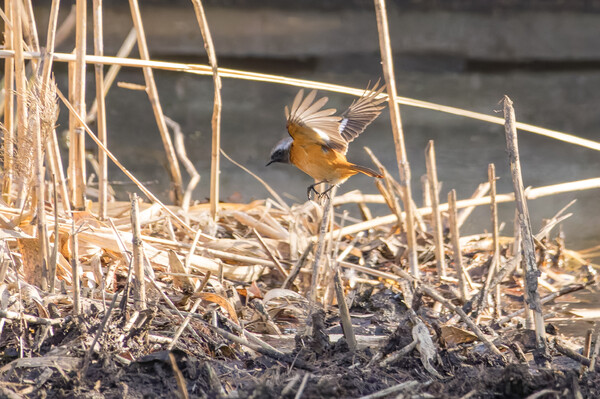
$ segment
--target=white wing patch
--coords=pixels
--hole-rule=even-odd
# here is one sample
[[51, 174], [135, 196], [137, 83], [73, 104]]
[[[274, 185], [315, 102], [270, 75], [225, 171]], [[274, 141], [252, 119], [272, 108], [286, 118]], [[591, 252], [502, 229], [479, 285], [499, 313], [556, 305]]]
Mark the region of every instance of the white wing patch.
[[344, 118], [340, 123], [339, 128], [338, 126], [338, 131], [339, 133], [343, 132], [347, 124], [349, 119], [348, 118]]
[[327, 143], [330, 141], [330, 137], [325, 132], [318, 128], [312, 127], [312, 130], [316, 132], [323, 141]]

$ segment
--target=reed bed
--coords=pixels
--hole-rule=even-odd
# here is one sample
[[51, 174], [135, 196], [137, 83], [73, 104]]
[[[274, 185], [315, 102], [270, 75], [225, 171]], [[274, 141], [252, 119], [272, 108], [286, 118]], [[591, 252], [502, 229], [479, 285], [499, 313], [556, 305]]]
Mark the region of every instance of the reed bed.
[[[515, 193], [497, 194], [495, 166], [489, 165], [488, 178], [470, 198], [458, 201], [455, 189], [448, 193], [448, 203], [441, 203], [433, 140], [427, 147], [426, 199], [419, 209], [411, 193], [411, 179], [398, 104], [418, 106], [498, 123], [497, 118], [396, 96], [385, 1], [375, 0], [400, 178], [396, 180], [369, 151], [385, 178], [376, 184], [379, 195], [353, 191], [318, 202], [288, 204], [258, 176], [240, 165], [271, 193], [271, 197], [247, 203], [219, 202], [220, 124], [220, 78], [236, 78], [309, 87], [354, 94], [363, 91], [327, 84], [219, 68], [201, 1], [192, 1], [210, 60], [210, 67], [154, 61], [148, 52], [138, 1], [130, 0], [133, 29], [117, 58], [103, 55], [102, 0], [93, 0], [94, 56], [85, 48], [86, 1], [77, 0], [75, 15], [64, 23], [76, 29], [75, 55], [54, 53], [62, 28], [57, 26], [59, 0], [53, 0], [45, 50], [40, 52], [31, 1], [4, 0], [5, 42], [0, 57], [5, 58], [2, 199], [0, 217], [2, 237], [0, 271], [0, 334], [4, 347], [15, 351], [2, 362], [0, 390], [6, 395], [29, 395], [53, 389], [77, 378], [81, 391], [98, 390], [98, 377], [114, 366], [123, 370], [153, 362], [168, 366], [169, 374], [157, 377], [162, 387], [139, 385], [139, 389], [159, 390], [163, 395], [242, 397], [278, 372], [267, 388], [286, 398], [319, 393], [320, 379], [328, 378], [323, 359], [334, 362], [336, 371], [361, 379], [378, 374], [377, 383], [352, 388], [342, 387], [336, 393], [378, 398], [393, 392], [432, 395], [459, 381], [456, 371], [485, 363], [506, 369], [512, 364], [526, 364], [524, 375], [537, 366], [549, 369], [562, 355], [595, 372], [600, 345], [597, 330], [589, 333], [587, 349], [580, 356], [574, 343], [552, 332], [542, 305], [594, 283], [595, 267], [585, 256], [565, 248], [562, 240], [550, 232], [571, 215], [562, 209], [537, 232], [532, 232], [526, 204], [536, 198], [565, 192], [600, 188], [600, 177], [525, 190], [521, 179], [516, 128], [599, 150], [600, 143], [516, 122], [510, 98], [504, 100], [507, 143]], [[164, 204], [114, 157], [106, 140], [106, 95], [121, 66], [141, 67], [147, 92], [169, 161], [173, 204]], [[153, 73], [156, 68], [186, 73], [211, 74], [214, 80], [214, 100], [210, 202], [197, 204], [190, 196], [200, 177], [186, 154], [179, 126], [163, 115]], [[114, 162], [139, 188], [146, 200], [133, 195], [129, 202], [109, 201], [107, 160]], [[99, 202], [87, 201], [84, 141], [89, 137], [97, 146], [101, 174]], [[70, 113], [69, 175], [64, 174], [54, 128], [58, 106]], [[476, 206], [489, 205], [491, 233], [461, 236], [460, 228]], [[515, 231], [501, 237], [496, 205], [517, 200]], [[68, 97], [59, 91], [51, 78], [52, 62], [70, 62], [72, 73]], [[96, 99], [89, 112], [85, 103], [86, 65], [94, 65]], [[387, 204], [390, 214], [373, 218], [371, 204]], [[126, 58], [136, 39], [142, 60]], [[179, 161], [191, 177], [185, 190]], [[361, 219], [347, 215], [348, 207], [356, 207]], [[105, 395], [118, 394], [120, 388], [106, 388]], [[250, 364], [245, 369], [231, 366], [242, 361]], [[543, 395], [543, 389], [532, 383], [531, 389]], [[96, 118], [98, 133], [88, 126]]]

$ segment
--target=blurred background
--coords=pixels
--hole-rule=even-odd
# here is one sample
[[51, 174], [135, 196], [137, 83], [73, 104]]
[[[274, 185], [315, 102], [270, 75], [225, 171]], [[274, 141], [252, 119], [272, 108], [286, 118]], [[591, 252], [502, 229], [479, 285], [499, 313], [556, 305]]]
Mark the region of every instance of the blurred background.
[[[599, 141], [600, 113], [600, 1], [584, 0], [481, 1], [477, 0], [399, 0], [387, 2], [399, 95], [499, 116], [499, 101], [505, 93], [514, 101], [517, 120]], [[211, 0], [204, 3], [220, 66], [359, 87], [382, 76], [373, 2], [364, 0], [301, 0], [293, 2], [270, 0]], [[401, 109], [416, 202], [421, 205], [420, 176], [425, 173], [424, 149], [429, 139], [435, 140], [439, 178], [443, 183], [440, 197], [444, 203], [449, 190], [456, 187], [459, 199], [468, 198], [480, 182], [487, 181], [487, 164], [496, 163], [499, 193], [512, 192], [502, 126], [402, 105]], [[267, 83], [223, 79], [222, 148], [234, 159], [249, 168], [292, 202], [303, 201], [310, 178], [295, 168], [282, 164], [265, 167], [272, 145], [286, 135], [283, 108], [293, 100], [298, 88]], [[160, 198], [167, 198], [169, 181], [163, 147], [146, 93], [113, 86], [107, 98], [108, 141], [110, 150]], [[164, 113], [182, 125], [188, 154], [203, 177], [193, 197], [203, 202], [209, 193], [210, 146], [213, 85], [211, 77], [155, 70], [155, 75]], [[140, 0], [151, 59], [206, 64], [207, 59], [192, 4], [184, 0]], [[519, 136], [525, 185], [536, 187], [599, 176], [600, 153], [522, 131]], [[593, 190], [538, 199], [530, 204], [534, 232], [548, 218], [575, 197], [579, 200], [570, 210], [576, 214], [562, 224], [568, 247], [579, 249], [597, 245], [600, 231], [599, 191]], [[394, 175], [398, 174], [387, 109], [350, 148], [347, 158], [359, 164], [372, 165], [362, 147], [369, 146]], [[221, 200], [247, 201], [269, 195], [260, 184], [226, 159], [222, 159]], [[132, 26], [128, 1], [104, 0], [104, 38], [106, 55], [115, 55]], [[489, 207], [480, 207], [463, 227], [463, 233], [480, 232], [489, 225]], [[50, 0], [35, 0], [35, 11], [42, 44], [45, 40]], [[120, 200], [135, 187], [110, 163], [109, 174]], [[343, 185], [338, 193], [359, 189], [368, 194], [377, 192], [371, 179], [358, 175]], [[140, 69], [123, 68], [116, 81], [144, 84]], [[501, 204], [500, 216], [507, 224], [502, 234], [512, 235], [513, 204]], [[343, 111], [354, 99], [348, 95], [321, 93], [330, 97], [329, 105]], [[66, 89], [66, 63], [54, 64], [59, 88]], [[88, 67], [88, 108], [94, 97], [93, 67]], [[55, 51], [70, 52], [74, 49], [73, 33]], [[69, 12], [68, 4], [61, 4], [59, 27]], [[67, 111], [62, 111], [59, 131], [68, 128]], [[374, 207], [375, 213], [389, 213], [385, 207]], [[88, 54], [94, 49], [89, 33]], [[91, 26], [91, 0], [89, 8], [89, 30]], [[131, 56], [140, 57], [135, 49]]]

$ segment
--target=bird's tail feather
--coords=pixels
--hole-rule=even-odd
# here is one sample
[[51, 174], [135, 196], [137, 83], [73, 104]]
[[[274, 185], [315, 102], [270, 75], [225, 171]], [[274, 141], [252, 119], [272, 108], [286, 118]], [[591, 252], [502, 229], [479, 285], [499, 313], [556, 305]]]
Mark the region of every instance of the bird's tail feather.
[[381, 178], [384, 176], [379, 173], [369, 168], [358, 165], [353, 164], [351, 168], [351, 169], [364, 174], [372, 177]]

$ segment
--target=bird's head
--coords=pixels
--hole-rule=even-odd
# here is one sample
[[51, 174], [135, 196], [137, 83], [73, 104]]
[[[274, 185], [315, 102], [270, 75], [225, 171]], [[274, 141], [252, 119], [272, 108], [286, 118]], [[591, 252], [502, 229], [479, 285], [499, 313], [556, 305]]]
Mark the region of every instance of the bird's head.
[[266, 166], [268, 166], [273, 163], [276, 162], [286, 163], [290, 163], [290, 149], [293, 139], [290, 137], [286, 137], [278, 142], [271, 151], [270, 156], [270, 160]]

